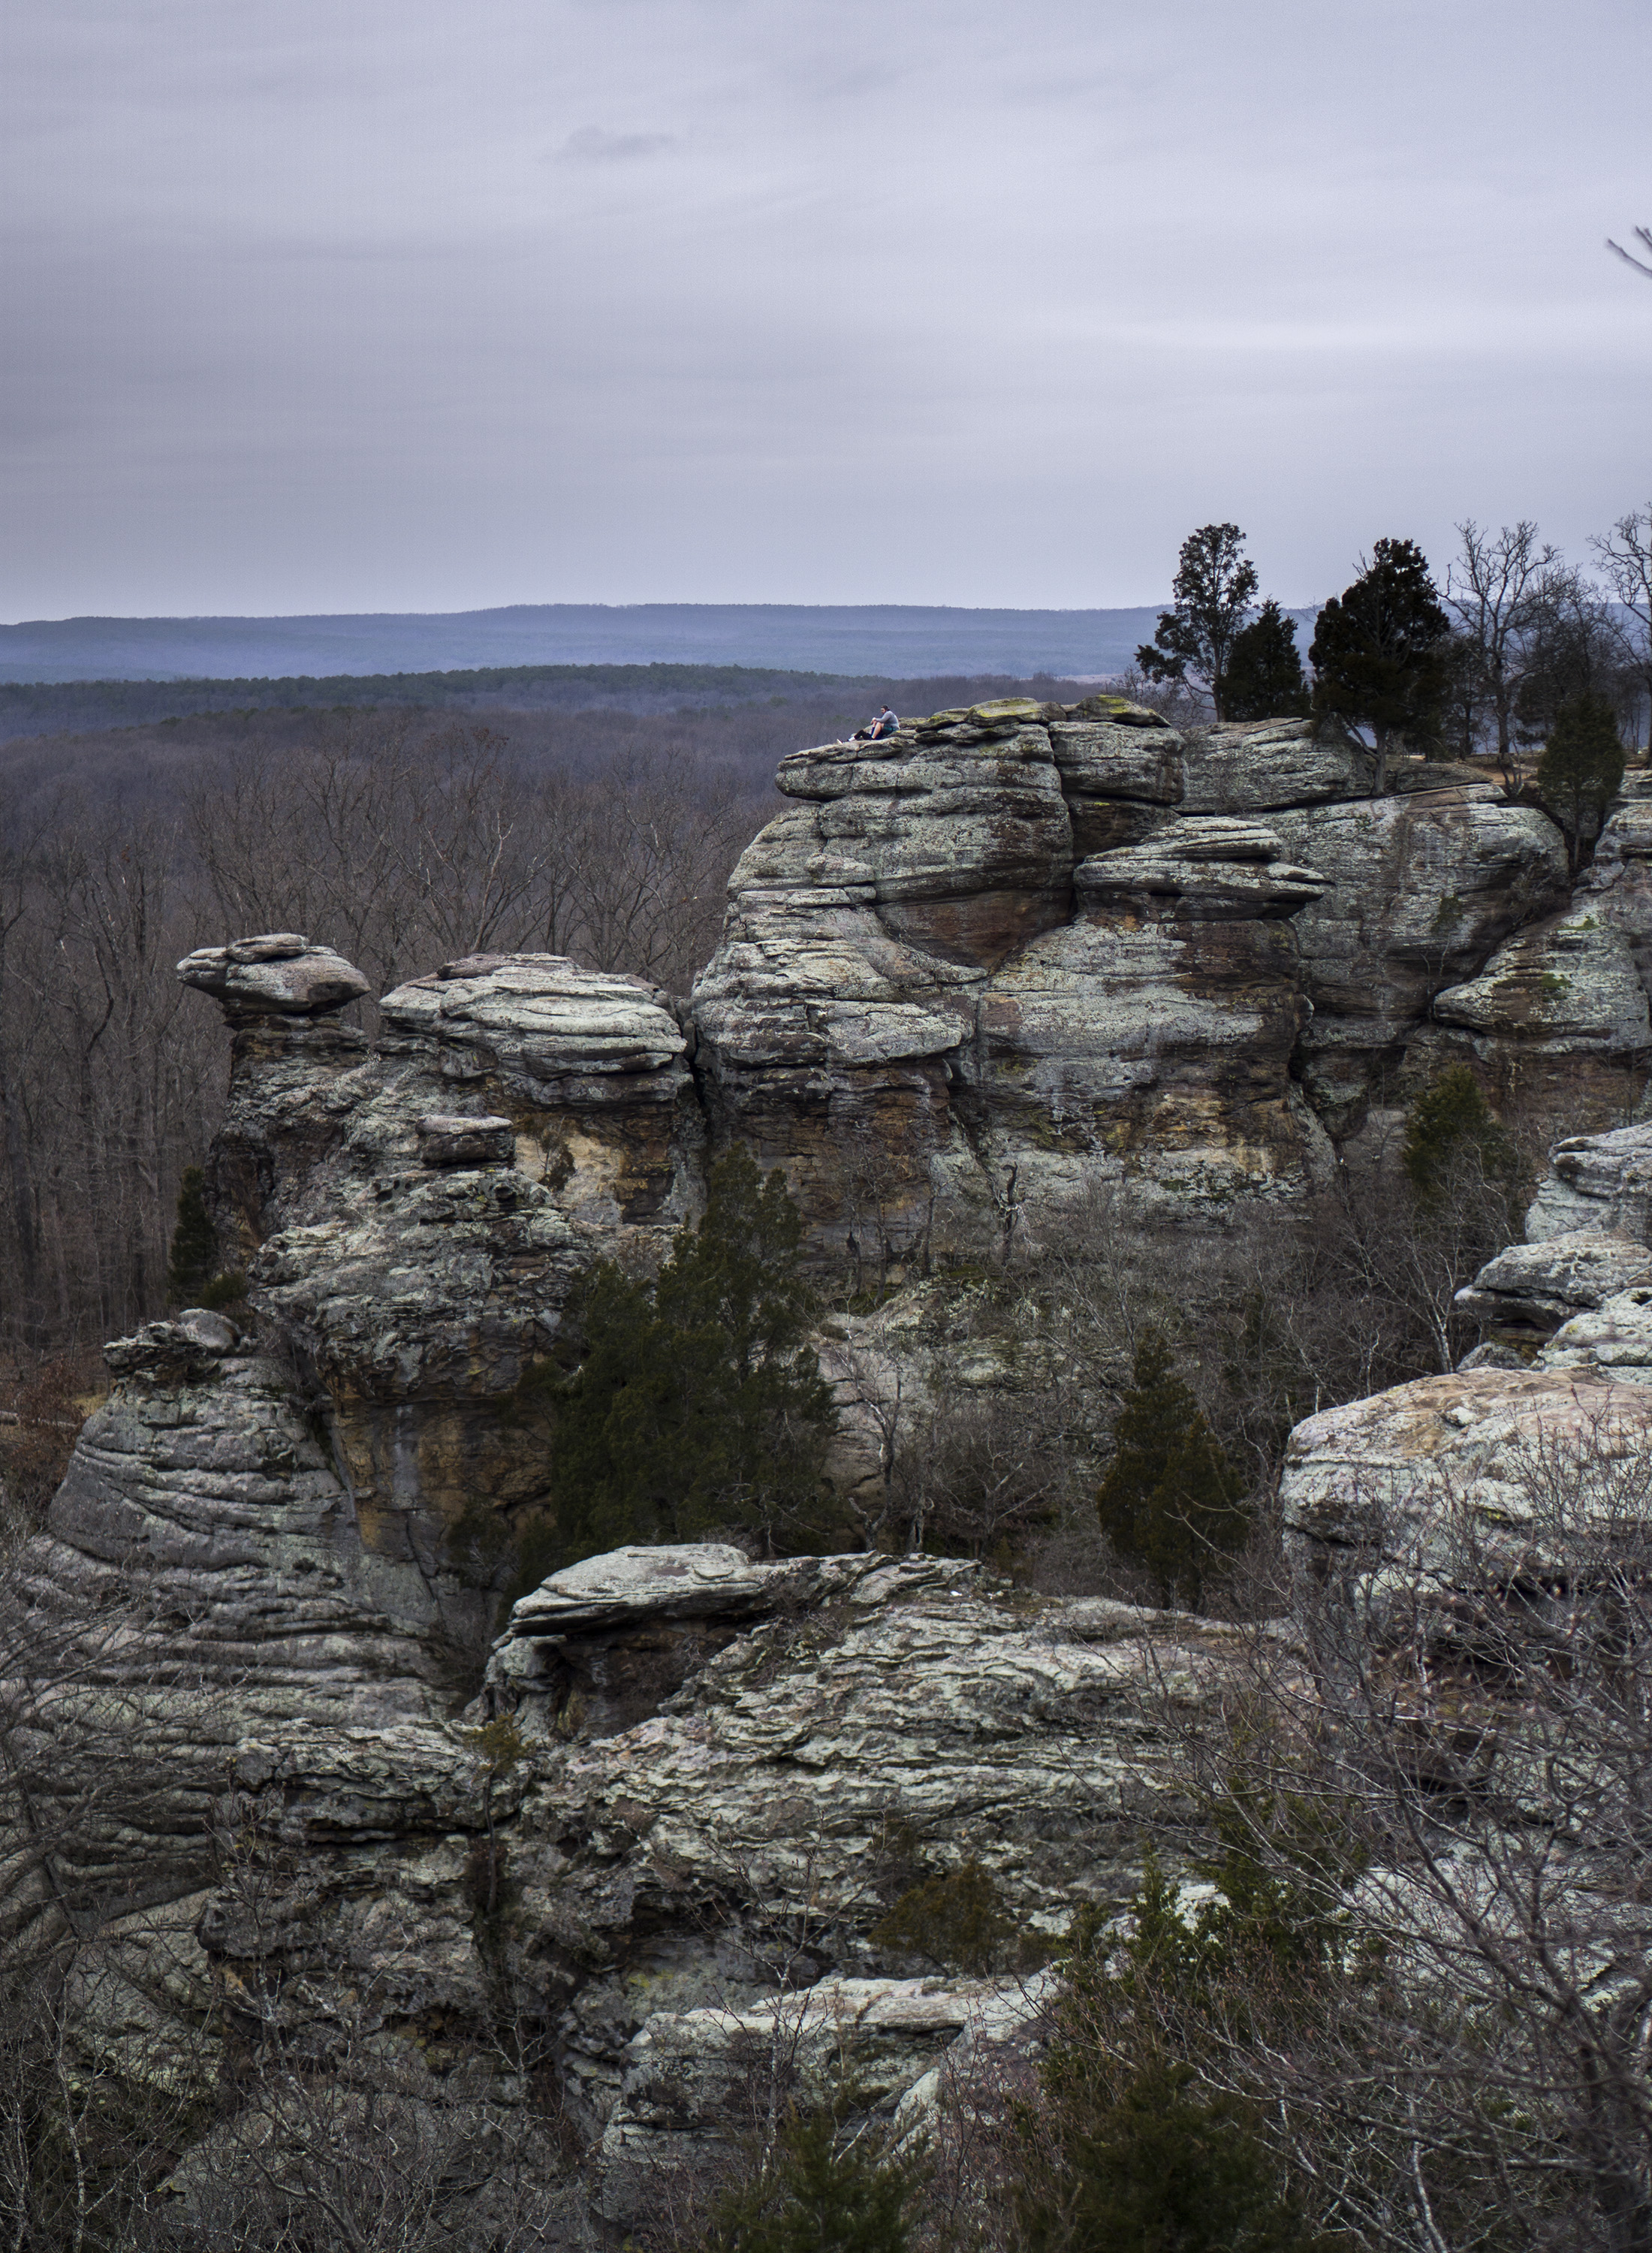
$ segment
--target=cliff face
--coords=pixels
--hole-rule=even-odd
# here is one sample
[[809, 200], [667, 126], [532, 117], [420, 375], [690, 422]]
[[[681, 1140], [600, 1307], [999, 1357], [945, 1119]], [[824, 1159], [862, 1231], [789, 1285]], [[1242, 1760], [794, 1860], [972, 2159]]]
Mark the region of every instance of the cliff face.
[[[624, 1552], [561, 1573], [519, 1606], [469, 1711], [491, 1615], [464, 1529], [547, 1498], [546, 1468], [508, 1411], [516, 1380], [555, 1338], [576, 1280], [599, 1256], [647, 1265], [699, 1206], [708, 1153], [735, 1136], [786, 1171], [823, 1262], [853, 1245], [900, 1267], [1054, 1236], [1068, 1199], [1093, 1185], [1195, 1231], [1254, 1198], [1289, 1210], [1370, 1108], [1460, 1057], [1502, 1094], [1614, 1126], [1561, 1145], [1521, 1245], [1477, 1280], [1509, 1358], [1315, 1418], [1295, 1434], [1286, 1506], [1302, 1554], [1318, 1559], [1370, 1543], [1371, 1508], [1425, 1525], [1445, 1482], [1494, 1524], [1516, 1523], [1516, 1457], [1604, 1431], [1620, 1455], [1644, 1448], [1652, 1385], [1651, 1127], [1618, 1128], [1647, 1067], [1646, 812], [1620, 812], [1576, 900], [1553, 826], [1456, 771], [1412, 771], [1379, 799], [1360, 747], [1295, 722], [1219, 728], [1185, 740], [1148, 712], [1105, 698], [1072, 708], [1015, 702], [933, 715], [883, 743], [800, 751], [780, 771], [791, 801], [735, 868], [722, 941], [688, 1002], [547, 956], [457, 960], [386, 995], [374, 1043], [336, 1021], [365, 981], [325, 946], [281, 932], [198, 952], [179, 974], [222, 1002], [233, 1037], [230, 1103], [210, 1173], [221, 1242], [245, 1266], [263, 1349], [220, 1317], [189, 1312], [108, 1349], [115, 1389], [87, 1427], [27, 1568], [42, 1617], [59, 1623], [89, 1727], [118, 1709], [136, 1789], [98, 1817], [64, 1883], [163, 1868], [124, 1922], [89, 2022], [106, 2044], [215, 2008], [227, 2054], [242, 2037], [272, 1929], [285, 1966], [273, 2024], [319, 2055], [370, 1994], [375, 2040], [435, 2073], [527, 2037], [575, 2129], [600, 2144], [590, 2211], [616, 2232], [647, 2215], [651, 2177], [732, 2131], [749, 2063], [789, 2010], [803, 2057], [854, 2030], [867, 2072], [892, 2103], [959, 2042], [1012, 2038], [1027, 2001], [1014, 1980], [926, 1979], [873, 1933], [913, 1879], [980, 1864], [1023, 1936], [1053, 1934], [1079, 1900], [1116, 1904], [1134, 1882], [1142, 1835], [1179, 1835], [1165, 1700], [1191, 1726], [1225, 1677], [1233, 1642], [1212, 1624], [1110, 1604], [1033, 1599], [951, 1561], [855, 1555], [761, 1566], [720, 1548]], [[28, 1912], [49, 1922], [62, 1904], [44, 1882]]]
[[460, 1521], [545, 1502], [544, 1469], [498, 1406], [555, 1336], [575, 1279], [603, 1253], [649, 1264], [699, 1200], [707, 1153], [736, 1137], [786, 1172], [819, 1258], [871, 1259], [883, 1274], [1042, 1240], [1073, 1198], [1101, 1189], [1174, 1224], [1209, 1231], [1245, 1201], [1296, 1206], [1345, 1132], [1460, 1054], [1502, 1094], [1605, 1124], [1624, 1116], [1652, 1046], [1635, 946], [1646, 819], [1633, 809], [1609, 827], [1587, 894], [1567, 910], [1563, 845], [1551, 823], [1460, 770], [1412, 767], [1380, 799], [1361, 745], [1298, 721], [1218, 727], [1184, 738], [1147, 709], [1102, 696], [1071, 708], [1014, 701], [931, 715], [877, 744], [832, 744], [786, 758], [777, 778], [793, 804], [752, 842], [734, 872], [722, 941], [686, 1005], [638, 980], [586, 973], [555, 957], [482, 957], [448, 964], [383, 997], [375, 1043], [335, 1022], [364, 981], [325, 946], [280, 932], [197, 952], [179, 974], [221, 1001], [233, 1033], [230, 1103], [211, 1167], [220, 1236], [247, 1265], [254, 1303], [279, 1323], [326, 1419], [331, 1457], [370, 1552], [438, 1576]]

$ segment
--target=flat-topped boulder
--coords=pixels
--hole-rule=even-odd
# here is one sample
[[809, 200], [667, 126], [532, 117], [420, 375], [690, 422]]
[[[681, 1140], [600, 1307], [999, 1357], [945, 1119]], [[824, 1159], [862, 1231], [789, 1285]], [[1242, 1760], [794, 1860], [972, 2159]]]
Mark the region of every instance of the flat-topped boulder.
[[627, 1098], [673, 1101], [687, 1041], [660, 989], [641, 980], [586, 971], [566, 958], [533, 953], [467, 957], [395, 988], [380, 1004], [384, 1022], [393, 1034], [410, 1035], [437, 1044], [442, 1071], [452, 1081], [497, 1072], [538, 1103], [603, 1100], [624, 1075]]
[[1548, 1173], [1538, 1185], [1524, 1224], [1528, 1240], [1535, 1242], [1581, 1229], [1597, 1229], [1645, 1243], [1652, 1241], [1652, 1122], [1563, 1139], [1551, 1150]]
[[798, 1577], [789, 1566], [751, 1562], [740, 1549], [708, 1541], [702, 1544], [628, 1546], [585, 1560], [553, 1574], [514, 1605], [505, 1631], [513, 1640], [582, 1635], [661, 1617], [746, 1616], [773, 1607], [776, 1587]]
[[1286, 1534], [1306, 1558], [1334, 1560], [1337, 1552], [1352, 1552], [1369, 1571], [1408, 1563], [1449, 1577], [1454, 1555], [1471, 1541], [1480, 1571], [1500, 1555], [1509, 1572], [1565, 1571], [1566, 1509], [1584, 1524], [1610, 1524], [1622, 1506], [1622, 1481], [1652, 1448], [1652, 1390], [1618, 1380], [1599, 1365], [1514, 1371], [1483, 1367], [1422, 1379], [1309, 1418], [1293, 1431], [1279, 1489]]
[[1459, 1311], [1487, 1322], [1502, 1342], [1522, 1343], [1543, 1342], [1579, 1311], [1598, 1308], [1621, 1292], [1652, 1282], [1652, 1247], [1607, 1230], [1584, 1228], [1508, 1247], [1481, 1268], [1473, 1282], [1455, 1294]]
[[220, 1000], [232, 1022], [264, 1015], [308, 1016], [329, 1014], [370, 992], [368, 979], [331, 948], [296, 933], [270, 933], [194, 951], [176, 966], [180, 981]]

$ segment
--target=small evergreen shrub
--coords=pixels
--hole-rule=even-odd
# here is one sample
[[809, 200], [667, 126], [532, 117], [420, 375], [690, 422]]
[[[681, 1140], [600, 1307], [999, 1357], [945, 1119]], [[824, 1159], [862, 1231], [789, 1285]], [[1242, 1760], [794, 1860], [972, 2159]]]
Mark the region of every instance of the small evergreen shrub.
[[744, 1146], [735, 1146], [711, 1168], [707, 1211], [698, 1225], [684, 1227], [652, 1285], [604, 1262], [590, 1271], [576, 1315], [585, 1352], [571, 1375], [546, 1364], [518, 1392], [535, 1394], [552, 1414], [553, 1485], [560, 1565], [627, 1544], [694, 1539], [721, 1525], [755, 1530], [770, 1548], [805, 1542], [819, 1517], [825, 1447], [835, 1419], [832, 1399], [807, 1338], [816, 1301], [801, 1269], [802, 1222], [777, 1169], [764, 1179]]
[[1115, 1454], [1096, 1497], [1100, 1523], [1117, 1554], [1150, 1573], [1163, 1604], [1178, 1597], [1196, 1610], [1210, 1581], [1247, 1540], [1252, 1519], [1240, 1500], [1240, 1482], [1190, 1390], [1175, 1371], [1170, 1347], [1161, 1333], [1151, 1328], [1144, 1332], [1135, 1352], [1133, 1379], [1113, 1427]]
[[206, 1295], [218, 1270], [219, 1251], [217, 1233], [206, 1203], [204, 1168], [192, 1165], [183, 1171], [177, 1202], [175, 1227], [171, 1244], [168, 1273], [168, 1294], [171, 1304], [183, 1308], [211, 1304]]
[[920, 2166], [890, 2152], [885, 2135], [872, 2127], [845, 2137], [833, 2108], [793, 2114], [782, 2128], [773, 2152], [747, 2182], [724, 2194], [701, 2242], [700, 2253], [907, 2253], [913, 2241], [913, 2205], [920, 2181]]
[[1439, 1205], [1467, 1186], [1467, 1181], [1516, 1189], [1520, 1171], [1517, 1151], [1497, 1121], [1471, 1070], [1465, 1064], [1452, 1065], [1414, 1099], [1408, 1111], [1401, 1163], [1418, 1202], [1424, 1208]]

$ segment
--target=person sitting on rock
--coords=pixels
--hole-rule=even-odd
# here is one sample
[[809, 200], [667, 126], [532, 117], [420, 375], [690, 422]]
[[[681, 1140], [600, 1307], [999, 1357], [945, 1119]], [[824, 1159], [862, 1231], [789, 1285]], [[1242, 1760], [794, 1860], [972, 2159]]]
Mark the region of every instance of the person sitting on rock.
[[898, 718], [886, 703], [876, 716], [865, 727], [857, 730], [852, 741], [875, 742], [893, 735], [899, 727]]

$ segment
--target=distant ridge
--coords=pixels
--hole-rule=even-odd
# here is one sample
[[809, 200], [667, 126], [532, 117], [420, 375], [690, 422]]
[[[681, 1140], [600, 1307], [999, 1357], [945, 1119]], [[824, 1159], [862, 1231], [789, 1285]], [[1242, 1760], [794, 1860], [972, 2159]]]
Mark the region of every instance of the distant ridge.
[[519, 605], [458, 613], [372, 614], [255, 618], [68, 618], [0, 625], [0, 684], [195, 680], [254, 684], [523, 667], [705, 666], [893, 680], [944, 675], [1093, 676], [1121, 670], [1152, 630], [1160, 607], [1057, 610], [884, 605], [652, 604], [630, 605]]

